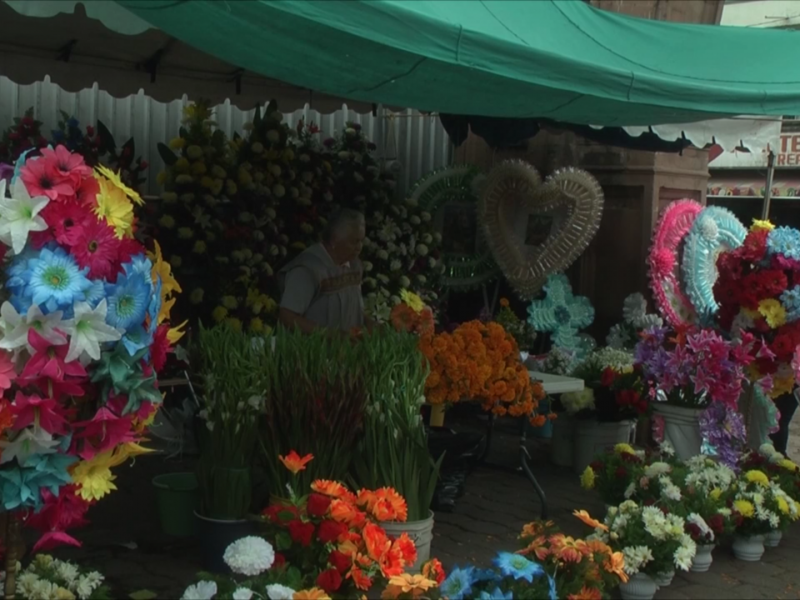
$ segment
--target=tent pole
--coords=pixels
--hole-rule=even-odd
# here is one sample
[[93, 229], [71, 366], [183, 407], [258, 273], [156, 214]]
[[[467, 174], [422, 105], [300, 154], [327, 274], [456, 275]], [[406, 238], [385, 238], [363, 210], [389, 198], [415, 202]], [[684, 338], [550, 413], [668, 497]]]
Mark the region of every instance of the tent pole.
[[770, 150], [768, 157], [768, 167], [766, 179], [766, 187], [763, 201], [762, 216], [763, 221], [769, 219], [772, 186], [775, 168], [775, 154]]

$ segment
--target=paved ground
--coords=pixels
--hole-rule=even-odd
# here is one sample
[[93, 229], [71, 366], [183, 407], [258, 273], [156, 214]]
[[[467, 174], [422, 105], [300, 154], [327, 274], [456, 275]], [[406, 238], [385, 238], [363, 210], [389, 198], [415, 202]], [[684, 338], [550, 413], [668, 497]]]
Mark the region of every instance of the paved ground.
[[[150, 455], [139, 459], [132, 467], [120, 469], [118, 482], [119, 491], [93, 508], [89, 515], [93, 524], [78, 533], [84, 543], [84, 548], [59, 550], [58, 555], [75, 559], [105, 573], [117, 597], [125, 597], [132, 592], [143, 589], [153, 590], [161, 598], [177, 598], [198, 569], [197, 548], [189, 541], [172, 541], [160, 534], [151, 479], [156, 473], [189, 470], [192, 464]], [[523, 524], [538, 517], [540, 507], [530, 484], [521, 475], [480, 468], [469, 477], [466, 493], [452, 514], [437, 514], [433, 552], [449, 567], [467, 562], [487, 565], [498, 550], [517, 548], [516, 537]], [[680, 574], [670, 586], [658, 592], [656, 599], [800, 599], [800, 527], [794, 527], [779, 548], [768, 550], [762, 563], [745, 563], [734, 560], [728, 547], [716, 549], [711, 571], [704, 574]], [[548, 496], [551, 517], [569, 534], [578, 535], [586, 531], [569, 513], [582, 507], [599, 516], [603, 507], [595, 497], [582, 492], [574, 473], [546, 464], [546, 444], [534, 439], [530, 445], [535, 462], [534, 468]], [[489, 460], [510, 465], [516, 461], [518, 447], [510, 434], [499, 435]], [[792, 442], [795, 449], [800, 448], [799, 431]]]

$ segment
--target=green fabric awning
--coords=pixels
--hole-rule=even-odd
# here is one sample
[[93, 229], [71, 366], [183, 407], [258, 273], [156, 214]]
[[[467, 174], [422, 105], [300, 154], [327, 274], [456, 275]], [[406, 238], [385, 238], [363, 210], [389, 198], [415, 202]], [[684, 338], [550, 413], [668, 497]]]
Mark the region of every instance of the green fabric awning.
[[450, 113], [503, 117], [538, 117], [579, 124], [610, 125], [641, 125], [695, 121], [733, 115], [771, 115], [800, 114], [800, 70], [797, 66], [798, 33], [758, 29], [672, 23], [635, 18], [596, 9], [579, 0], [246, 0], [117, 0], [118, 4], [177, 39], [249, 71], [344, 98]]

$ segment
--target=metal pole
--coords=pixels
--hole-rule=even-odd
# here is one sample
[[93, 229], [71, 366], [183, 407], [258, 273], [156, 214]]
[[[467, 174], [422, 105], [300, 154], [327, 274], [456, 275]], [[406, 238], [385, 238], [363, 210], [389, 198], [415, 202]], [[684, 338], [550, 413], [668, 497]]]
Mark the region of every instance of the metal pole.
[[768, 157], [768, 168], [766, 180], [766, 188], [763, 202], [762, 215], [762, 220], [768, 220], [769, 217], [770, 207], [772, 186], [775, 168], [775, 154], [770, 150]]

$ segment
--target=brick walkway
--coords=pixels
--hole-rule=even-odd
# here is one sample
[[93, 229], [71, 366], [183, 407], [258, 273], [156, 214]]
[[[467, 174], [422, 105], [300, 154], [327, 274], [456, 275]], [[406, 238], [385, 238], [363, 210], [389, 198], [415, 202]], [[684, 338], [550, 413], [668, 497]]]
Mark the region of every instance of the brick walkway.
[[[160, 535], [151, 478], [158, 473], [191, 469], [191, 465], [154, 456], [140, 457], [132, 467], [120, 470], [117, 482], [119, 490], [90, 510], [91, 525], [77, 535], [85, 544], [83, 549], [59, 549], [56, 554], [102, 571], [111, 583], [116, 597], [124, 597], [137, 590], [150, 589], [163, 598], [178, 598], [198, 569], [197, 549], [191, 542], [170, 540]], [[499, 550], [517, 549], [516, 537], [523, 524], [537, 518], [540, 508], [532, 487], [521, 475], [480, 468], [469, 477], [466, 493], [451, 514], [437, 513], [433, 551], [448, 567], [466, 563], [488, 564]], [[800, 599], [800, 527], [793, 527], [777, 549], [770, 549], [760, 563], [745, 563], [734, 559], [729, 548], [718, 548], [714, 554], [714, 564], [707, 574], [679, 574], [670, 587], [658, 591], [656, 599], [754, 599], [759, 598]], [[534, 469], [548, 496], [550, 515], [569, 535], [583, 535], [586, 529], [570, 514], [575, 509], [585, 509], [599, 517], [604, 508], [597, 498], [582, 491], [574, 473], [547, 464], [544, 444], [535, 440], [530, 445], [534, 460]], [[516, 462], [517, 446], [514, 436], [500, 432], [489, 460], [509, 465]], [[800, 447], [799, 433], [792, 442], [795, 448]]]

